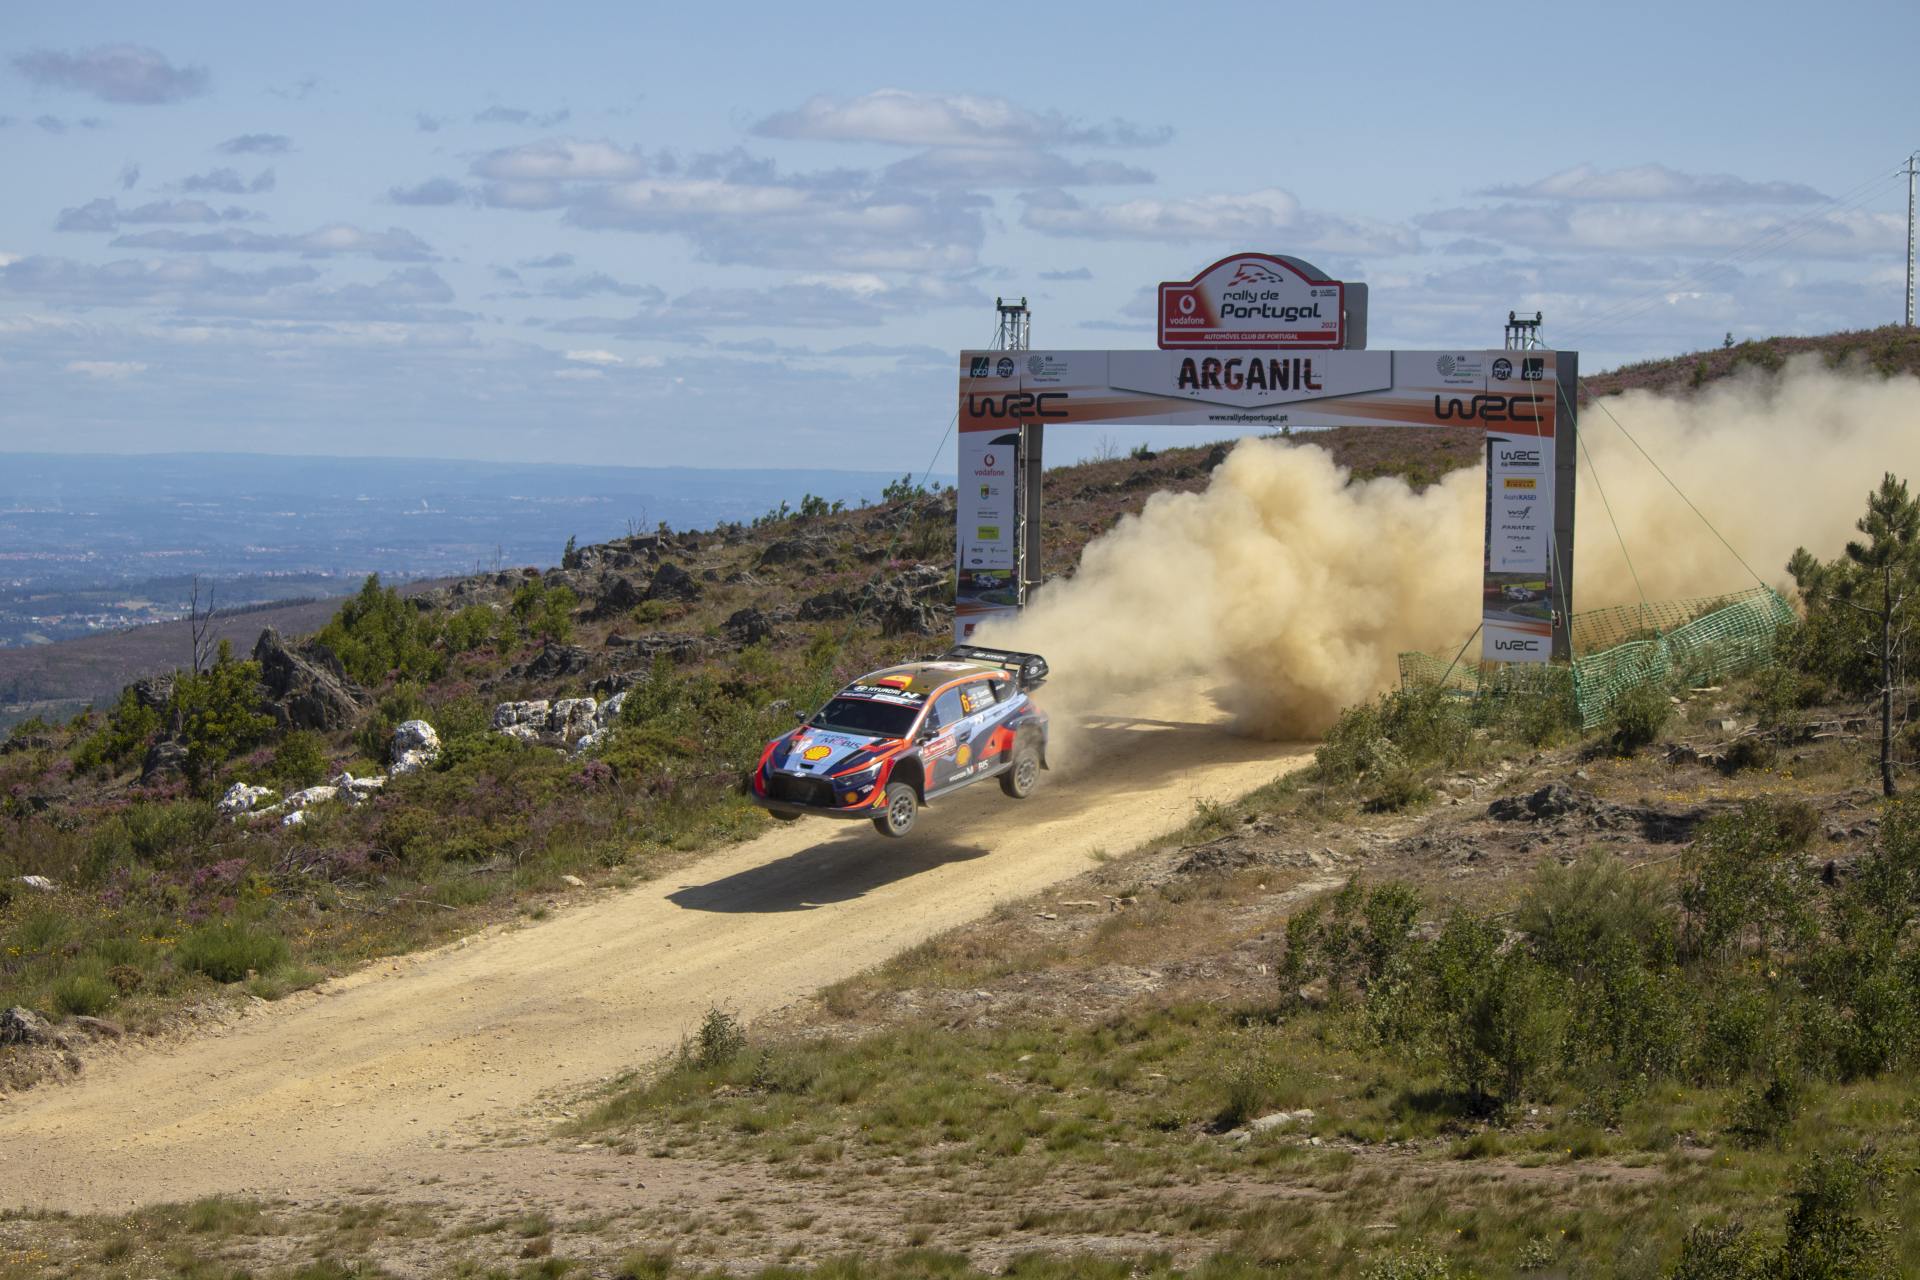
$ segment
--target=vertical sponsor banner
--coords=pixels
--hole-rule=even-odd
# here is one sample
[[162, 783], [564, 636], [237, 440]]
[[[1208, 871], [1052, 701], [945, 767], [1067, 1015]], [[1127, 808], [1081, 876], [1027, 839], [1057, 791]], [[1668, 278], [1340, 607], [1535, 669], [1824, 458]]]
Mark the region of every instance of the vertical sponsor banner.
[[1019, 438], [1017, 431], [973, 431], [960, 434], [957, 505], [958, 537], [958, 578], [956, 586], [956, 640], [966, 642], [978, 626], [992, 618], [1017, 616], [1018, 604], [1015, 485], [1018, 472], [1017, 450]]
[[1553, 553], [1556, 417], [1551, 383], [1546, 380], [1551, 353], [1488, 354], [1485, 374], [1490, 394], [1506, 393], [1514, 416], [1526, 418], [1507, 427], [1489, 427], [1486, 439], [1486, 538], [1483, 586], [1482, 657], [1486, 661], [1546, 663], [1553, 652], [1552, 628], [1557, 591], [1553, 576]]

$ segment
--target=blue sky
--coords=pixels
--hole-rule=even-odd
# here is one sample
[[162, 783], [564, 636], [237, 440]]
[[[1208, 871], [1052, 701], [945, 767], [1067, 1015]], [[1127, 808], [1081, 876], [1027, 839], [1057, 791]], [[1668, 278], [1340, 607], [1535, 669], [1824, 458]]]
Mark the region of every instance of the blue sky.
[[794, 5], [369, 5], [15, 6], [0, 40], [0, 450], [218, 450], [721, 466], [787, 464], [900, 470], [925, 466], [952, 413], [954, 351], [988, 342], [996, 293], [1030, 297], [1036, 347], [1150, 347], [1152, 287], [1242, 248], [1296, 254], [1371, 288], [1371, 346], [1496, 346], [1507, 309], [1544, 309], [1554, 345], [1581, 350], [1587, 370], [1742, 338], [1897, 321], [1904, 282], [1905, 154], [1920, 144], [1904, 61], [1920, 28], [1914, 4], [1557, 6], [1104, 4], [1006, 6]]

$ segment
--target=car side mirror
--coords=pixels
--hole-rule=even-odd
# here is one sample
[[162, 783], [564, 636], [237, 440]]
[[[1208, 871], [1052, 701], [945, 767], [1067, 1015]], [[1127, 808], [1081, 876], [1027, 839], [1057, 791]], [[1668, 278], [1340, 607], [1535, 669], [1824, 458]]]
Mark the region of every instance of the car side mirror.
[[797, 724], [805, 725], [810, 719], [810, 713], [803, 710], [795, 710], [794, 717]]

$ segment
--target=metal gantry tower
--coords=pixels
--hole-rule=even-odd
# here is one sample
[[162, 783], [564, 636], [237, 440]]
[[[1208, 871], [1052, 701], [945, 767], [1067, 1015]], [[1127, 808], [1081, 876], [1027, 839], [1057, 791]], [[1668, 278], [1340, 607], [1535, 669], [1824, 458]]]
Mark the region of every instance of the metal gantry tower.
[[[1015, 587], [1019, 603], [1024, 607], [1030, 589], [1039, 585], [1041, 560], [1041, 522], [1040, 517], [1044, 435], [1043, 424], [1022, 422], [1018, 429], [1017, 462], [1015, 477], [1015, 548], [1016, 556]], [[1025, 351], [1031, 348], [1031, 314], [1025, 296], [1016, 301], [996, 297], [997, 323], [994, 345], [997, 350]]]
[[996, 297], [996, 306], [998, 317], [994, 348], [1005, 350], [1027, 350], [1030, 345], [1031, 314], [1024, 296], [1017, 303]]
[[1538, 331], [1543, 319], [1543, 313], [1538, 310], [1532, 319], [1520, 318], [1516, 312], [1510, 311], [1505, 331], [1505, 348], [1509, 350], [1531, 350], [1540, 347]]

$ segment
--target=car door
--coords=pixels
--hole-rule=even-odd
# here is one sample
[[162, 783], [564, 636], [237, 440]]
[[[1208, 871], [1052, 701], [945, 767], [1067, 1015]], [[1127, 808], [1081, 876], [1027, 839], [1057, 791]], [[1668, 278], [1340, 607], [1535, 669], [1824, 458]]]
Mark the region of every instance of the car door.
[[965, 741], [966, 717], [958, 687], [949, 687], [937, 696], [930, 707], [922, 734], [921, 756], [927, 779], [926, 785], [928, 792], [940, 790], [955, 781], [955, 775], [961, 766], [956, 763], [957, 744]]

